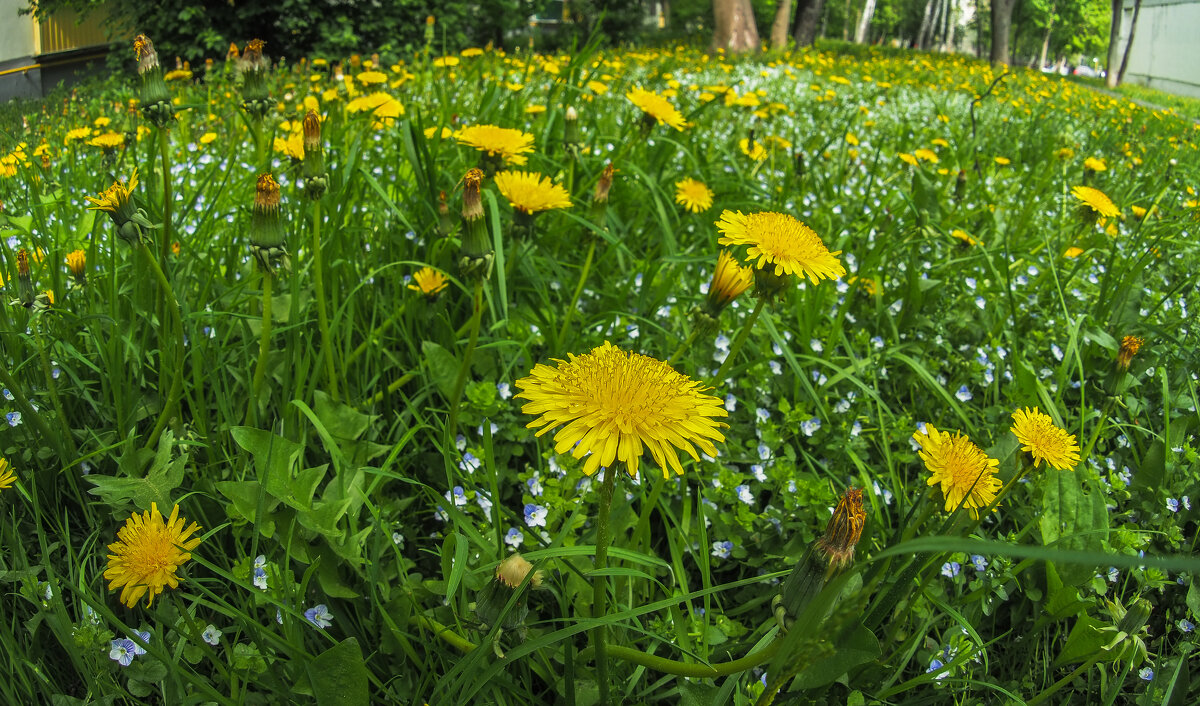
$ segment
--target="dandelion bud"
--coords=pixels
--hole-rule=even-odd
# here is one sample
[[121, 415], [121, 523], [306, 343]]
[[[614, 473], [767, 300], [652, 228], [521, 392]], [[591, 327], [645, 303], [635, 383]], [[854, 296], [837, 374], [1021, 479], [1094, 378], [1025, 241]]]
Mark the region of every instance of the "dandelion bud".
[[705, 305], [705, 313], [714, 319], [718, 318], [723, 310], [735, 299], [749, 288], [754, 283], [754, 271], [749, 267], [742, 266], [728, 250], [723, 250], [719, 255], [717, 263], [709, 289]]
[[281, 196], [279, 186], [269, 172], [258, 176], [250, 229], [250, 248], [265, 273], [274, 275], [276, 266], [281, 266], [286, 271], [290, 265], [289, 256], [284, 246], [284, 231], [280, 211]]
[[806, 174], [806, 167], [805, 156], [802, 150], [797, 150], [794, 157], [794, 168], [795, 174], [798, 179], [803, 179]]
[[135, 54], [138, 64], [138, 74], [142, 78], [141, 111], [148, 121], [161, 129], [174, 119], [175, 113], [170, 94], [166, 86], [161, 65], [157, 54], [150, 39], [145, 34], [139, 34], [134, 41]]
[[861, 489], [850, 487], [840, 499], [828, 524], [825, 533], [812, 544], [786, 579], [781, 591], [772, 601], [777, 620], [784, 629], [804, 610], [807, 605], [822, 589], [826, 583], [852, 564], [855, 548], [860, 539], [865, 520]]
[[574, 147], [579, 143], [578, 122], [578, 116], [574, 106], [570, 106], [565, 110], [564, 123], [564, 143], [569, 149]]
[[242, 88], [243, 102], [244, 109], [253, 117], [261, 120], [269, 110], [271, 105], [266, 79], [268, 63], [263, 55], [262, 50], [265, 43], [258, 39], [253, 39], [246, 46], [239, 63], [239, 69], [244, 80]]
[[464, 277], [471, 279], [486, 279], [490, 276], [494, 255], [491, 241], [488, 237], [482, 204], [480, 190], [484, 175], [483, 171], [477, 168], [471, 168], [464, 177], [462, 217], [464, 226], [459, 265]]
[[593, 197], [593, 203], [600, 204], [607, 204], [609, 197], [609, 193], [613, 182], [614, 170], [611, 162], [606, 165], [596, 186]]
[[315, 111], [309, 110], [303, 120], [303, 142], [304, 150], [303, 171], [306, 195], [313, 200], [319, 199], [324, 193], [327, 187], [328, 180], [324, 162], [323, 147], [321, 139], [321, 121]]
[[439, 233], [444, 237], [450, 236], [454, 231], [454, 225], [451, 219], [448, 205], [446, 191], [439, 191], [438, 211], [439, 225], [438, 224]]
[[69, 271], [78, 284], [82, 285], [86, 283], [86, 254], [82, 249], [78, 249], [66, 255], [66, 263]]
[[28, 260], [28, 252], [23, 248], [18, 251], [18, 303], [28, 308], [32, 306], [34, 301], [34, 290], [31, 278]]
[[964, 170], [960, 169], [956, 178], [954, 196], [956, 202], [960, 202], [964, 198], [967, 182], [967, 178]]
[[1123, 336], [1119, 349], [1117, 357], [1117, 365], [1119, 370], [1124, 371], [1128, 369], [1133, 358], [1140, 350], [1144, 342], [1143, 338], [1131, 335]]
[[[525, 620], [529, 613], [527, 602], [528, 590], [538, 588], [542, 585], [543, 577], [541, 571], [533, 571], [532, 564], [519, 554], [513, 554], [502, 561], [496, 568], [493, 578], [477, 595], [475, 612], [481, 622], [489, 626], [499, 623], [502, 628], [508, 630], [514, 629], [523, 630]], [[502, 614], [513, 594], [518, 591], [522, 593], [507, 614]]]

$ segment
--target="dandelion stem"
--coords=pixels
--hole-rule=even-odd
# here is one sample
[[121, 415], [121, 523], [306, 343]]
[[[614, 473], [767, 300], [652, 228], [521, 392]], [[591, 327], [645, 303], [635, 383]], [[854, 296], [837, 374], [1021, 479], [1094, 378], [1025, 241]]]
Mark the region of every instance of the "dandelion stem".
[[731, 347], [727, 356], [713, 379], [714, 383], [718, 383], [724, 379], [725, 375], [743, 346], [753, 326], [765, 305], [766, 299], [760, 297], [757, 302], [755, 307], [749, 316]]
[[686, 340], [680, 345], [668, 360], [667, 364], [673, 367], [686, 350], [688, 350], [700, 335], [700, 328], [693, 328]]
[[[769, 662], [779, 650], [783, 640], [775, 639], [764, 648], [729, 662], [708, 664], [686, 663], [651, 654], [632, 648], [616, 645], [606, 646], [609, 658], [617, 659], [646, 667], [662, 673], [694, 678], [713, 678], [736, 674]], [[587, 648], [578, 655], [581, 660], [585, 660], [591, 656], [593, 648]]]
[[461, 399], [469, 373], [474, 352], [478, 339], [482, 313], [482, 278], [476, 278], [473, 295], [473, 314], [470, 323], [470, 337], [463, 356], [450, 400], [450, 411], [447, 427], [451, 444], [456, 437], [458, 417]]
[[339, 402], [337, 373], [335, 367], [332, 344], [330, 338], [328, 317], [324, 290], [322, 254], [320, 236], [320, 229], [322, 216], [320, 200], [315, 200], [313, 206], [312, 240], [313, 254], [313, 277], [322, 349], [324, 354], [326, 373], [331, 395], [334, 402]]
[[590, 238], [590, 243], [580, 275], [570, 303], [566, 310], [561, 328], [558, 337], [560, 346], [563, 344], [579, 299], [592, 265], [596, 248], [596, 242], [595, 238]]
[[[171, 317], [175, 333], [174, 348], [174, 361], [168, 396], [149, 438], [143, 448], [150, 449], [156, 447], [158, 439], [182, 397], [184, 349], [182, 320], [179, 306], [170, 284], [161, 266], [149, 248], [142, 246], [137, 248], [142, 252], [146, 261], [153, 272], [160, 288], [162, 300]], [[165, 366], [165, 356], [160, 354], [160, 365]]]
[[252, 417], [257, 415], [258, 399], [265, 373], [266, 361], [270, 348], [270, 344], [272, 321], [272, 294], [273, 274], [264, 270], [262, 274], [262, 318], [259, 356], [254, 373], [249, 404]]
[[[607, 613], [607, 577], [603, 575], [607, 565], [608, 544], [610, 540], [609, 518], [617, 470], [615, 465], [602, 470], [604, 477], [600, 489], [597, 522], [597, 533], [594, 564], [592, 618], [601, 620]], [[610, 703], [609, 695], [608, 647], [606, 641], [606, 625], [600, 623], [592, 631], [592, 640], [595, 653], [596, 675], [599, 691], [599, 704], [606, 706]]]
[[[172, 218], [171, 209], [173, 201], [169, 147], [169, 134], [165, 127], [158, 127], [158, 139], [161, 162], [163, 193], [162, 231], [159, 242], [158, 264], [165, 274], [171, 252], [172, 234]], [[159, 389], [173, 388], [174, 380], [169, 376], [182, 374], [178, 365], [175, 371], [169, 371], [164, 363], [168, 348], [166, 344], [168, 339], [164, 332], [159, 339], [160, 362], [159, 375]], [[165, 309], [170, 306], [166, 299], [166, 294], [164, 289], [160, 296], [156, 307], [160, 323], [166, 313]]]

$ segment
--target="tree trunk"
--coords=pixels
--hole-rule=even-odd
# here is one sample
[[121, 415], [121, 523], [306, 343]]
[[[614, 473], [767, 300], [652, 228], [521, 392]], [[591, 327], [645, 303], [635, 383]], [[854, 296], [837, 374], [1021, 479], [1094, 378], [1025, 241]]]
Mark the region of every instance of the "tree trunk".
[[927, 0], [925, 5], [921, 23], [915, 38], [915, 48], [919, 49], [923, 47], [926, 41], [932, 17], [932, 7], [935, 0]]
[[712, 45], [714, 49], [722, 48], [726, 51], [736, 53], [758, 50], [760, 41], [754, 17], [749, 0], [713, 0], [714, 20], [714, 33]]
[[1056, 4], [1051, 6], [1049, 19], [1048, 18], [1041, 50], [1039, 55], [1038, 66], [1039, 70], [1046, 65], [1046, 59], [1048, 52], [1051, 35], [1053, 27], [1054, 15], [1056, 8]]
[[1142, 0], [1135, 0], [1134, 8], [1129, 33], [1117, 79], [1118, 84], [1123, 82], [1128, 65], [1129, 55], [1134, 39], [1134, 35], [1140, 10], [1142, 4]]
[[850, 37], [850, 28], [851, 24], [850, 19], [850, 10], [851, 4], [850, 0], [845, 0], [842, 27], [842, 41], [848, 41]]
[[990, 55], [990, 60], [993, 65], [1010, 63], [1009, 44], [1015, 0], [991, 0], [991, 34], [992, 43]]
[[957, 8], [957, 4], [956, 0], [947, 0], [948, 4], [945, 27], [943, 36], [942, 51], [948, 53], [953, 52], [954, 48], [956, 26], [955, 17]]
[[772, 50], [782, 51], [786, 49], [790, 16], [791, 12], [791, 0], [780, 0], [772, 26], [770, 36], [770, 46]]
[[1123, 0], [1111, 0], [1112, 15], [1110, 26], [1110, 35], [1106, 61], [1106, 72], [1105, 85], [1109, 88], [1116, 88], [1119, 70], [1118, 61], [1120, 52], [1119, 37], [1123, 7]]
[[943, 10], [943, 4], [942, 0], [934, 0], [934, 7], [931, 19], [930, 26], [926, 42], [922, 45], [921, 49], [928, 49], [934, 46], [941, 23], [941, 14]]
[[867, 32], [876, 7], [876, 0], [866, 0], [863, 11], [856, 28], [854, 41], [857, 43], [863, 43], [867, 36]]
[[803, 47], [810, 46], [814, 43], [824, 6], [825, 0], [797, 0], [797, 11], [793, 28], [793, 34], [797, 47]]
[[983, 43], [983, 23], [981, 14], [982, 10], [980, 3], [981, 0], [975, 0], [975, 18], [976, 30], [975, 53], [977, 59], [982, 59]]

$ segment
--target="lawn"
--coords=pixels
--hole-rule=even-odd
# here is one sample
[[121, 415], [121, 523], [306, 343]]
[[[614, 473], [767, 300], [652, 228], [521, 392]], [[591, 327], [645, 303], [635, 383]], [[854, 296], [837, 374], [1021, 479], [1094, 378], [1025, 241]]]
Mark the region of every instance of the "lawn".
[[82, 87], [0, 133], [0, 407], [0, 577], [4, 590], [0, 698], [6, 703], [736, 703], [1193, 703], [1200, 695], [1189, 669], [1200, 603], [1197, 347], [1200, 132], [1192, 121], [1037, 72], [998, 69], [963, 57], [900, 52], [811, 50], [739, 59], [681, 47], [546, 56], [475, 48], [447, 56], [317, 58], [277, 66], [253, 43], [206, 66], [164, 71], [149, 43], [129, 55], [140, 71]]

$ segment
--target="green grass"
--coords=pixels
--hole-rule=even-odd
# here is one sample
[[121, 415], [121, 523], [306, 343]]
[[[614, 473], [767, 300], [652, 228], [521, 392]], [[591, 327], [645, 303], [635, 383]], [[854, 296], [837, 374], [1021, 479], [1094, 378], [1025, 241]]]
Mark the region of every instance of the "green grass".
[[[1191, 122], [1032, 72], [998, 75], [984, 63], [919, 53], [811, 51], [764, 59], [718, 59], [685, 48], [603, 53], [590, 46], [571, 57], [483, 54], [446, 67], [426, 54], [386, 67], [382, 85], [338, 82], [330, 65], [308, 62], [269, 73], [270, 109], [260, 125], [243, 110], [238, 80], [228, 71], [169, 83], [177, 115], [163, 135], [128, 105], [140, 86], [114, 79], [29, 115], [29, 129], [0, 143], [0, 274], [3, 278], [0, 450], [16, 477], [0, 494], [0, 578], [4, 583], [0, 701], [304, 703], [700, 703], [837, 702], [1090, 703], [1196, 701], [1187, 663], [1197, 617], [1197, 354], [1197, 135]], [[681, 454], [685, 474], [665, 476], [647, 453], [634, 480], [617, 463], [602, 476], [530, 428], [518, 380], [608, 343], [664, 361], [706, 386], [728, 412], [716, 456]], [[789, 280], [761, 312], [747, 290], [713, 323], [703, 316], [724, 211], [783, 213], [807, 223], [847, 271], [839, 280]], [[127, 608], [103, 576], [120, 526], [154, 504], [201, 526], [177, 587]], [[525, 166], [564, 186], [574, 205], [520, 218], [493, 180], [498, 161], [457, 142], [450, 133], [476, 123], [519, 129], [534, 138]], [[967, 435], [995, 464], [999, 498], [975, 517], [933, 485], [914, 436], [930, 426]], [[1010, 429], [1014, 410], [1037, 406], [1077, 440], [1081, 458], [1073, 470], [1034, 467]], [[839, 499], [851, 487], [863, 489], [863, 532], [846, 570], [827, 572], [817, 544]], [[280, 214], [291, 265], [267, 286], [250, 246], [269, 240], [255, 186], [269, 170], [282, 187]], [[480, 239], [494, 250], [490, 275], [477, 284], [462, 263], [464, 174], [483, 166]], [[280, 150], [314, 102], [321, 124], [327, 188], [317, 204], [303, 188], [305, 165]], [[137, 169], [145, 245], [134, 246], [88, 201]], [[648, 122], [624, 94], [636, 86], [662, 92], [688, 121], [682, 131]], [[493, 572], [516, 549], [544, 574], [540, 589], [497, 587]], [[699, 179], [714, 192], [712, 207], [694, 214], [675, 202], [676, 181]], [[1071, 193], [1082, 184], [1103, 191], [1122, 213], [1101, 221]], [[67, 133], [80, 127], [126, 134], [126, 145], [107, 152]], [[403, 115], [374, 115], [354, 100], [380, 90], [397, 99]], [[449, 281], [436, 298], [414, 291], [412, 275], [428, 265]], [[144, 650], [123, 667], [109, 653], [136, 630]], [[1126, 371], [1115, 362], [1125, 335], [1146, 338]], [[607, 163], [617, 170], [606, 207], [592, 201]], [[63, 262], [77, 248], [86, 254], [87, 281], [71, 277]], [[566, 140], [566, 108], [578, 112], [578, 138]], [[611, 510], [602, 510], [603, 476], [614, 478]], [[29, 287], [18, 276], [18, 250], [29, 254]], [[830, 529], [844, 557], [851, 534]], [[648, 409], [634, 394], [618, 410]]]

